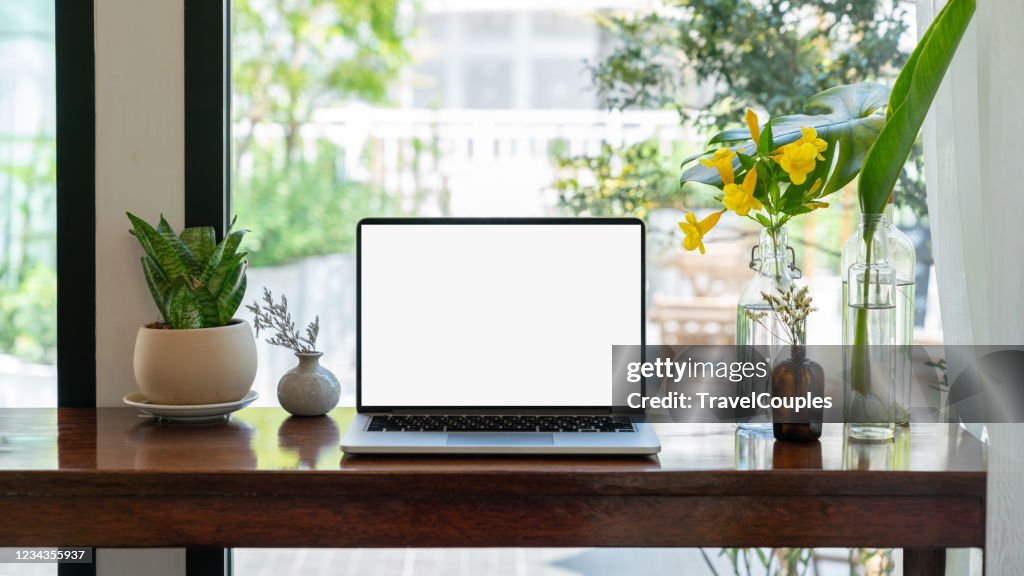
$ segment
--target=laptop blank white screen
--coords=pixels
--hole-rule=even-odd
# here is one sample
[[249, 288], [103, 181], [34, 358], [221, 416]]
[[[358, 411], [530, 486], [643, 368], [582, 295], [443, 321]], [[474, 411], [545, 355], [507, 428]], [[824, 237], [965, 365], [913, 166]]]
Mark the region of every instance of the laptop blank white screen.
[[626, 224], [362, 224], [360, 235], [360, 353], [361, 405], [365, 407], [590, 407], [612, 405], [612, 345], [642, 343], [642, 225], [632, 220]]

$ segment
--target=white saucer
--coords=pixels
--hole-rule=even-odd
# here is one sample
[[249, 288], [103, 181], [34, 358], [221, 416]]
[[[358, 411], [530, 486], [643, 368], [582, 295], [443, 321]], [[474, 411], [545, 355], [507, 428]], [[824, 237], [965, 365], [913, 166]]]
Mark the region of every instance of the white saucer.
[[138, 391], [127, 394], [122, 399], [124, 403], [137, 409], [145, 415], [152, 416], [162, 420], [181, 422], [203, 422], [221, 420], [231, 413], [241, 409], [255, 401], [260, 396], [256, 391], [250, 390], [242, 399], [233, 402], [199, 405], [162, 405], [150, 403], [142, 393]]

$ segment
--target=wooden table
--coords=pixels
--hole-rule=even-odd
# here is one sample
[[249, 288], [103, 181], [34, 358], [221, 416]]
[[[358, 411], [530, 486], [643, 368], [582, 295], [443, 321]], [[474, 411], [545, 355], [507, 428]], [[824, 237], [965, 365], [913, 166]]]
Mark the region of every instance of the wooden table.
[[199, 547], [552, 547], [564, 546], [673, 547], [904, 547], [907, 573], [930, 573], [945, 547], [984, 546], [986, 466], [984, 448], [972, 437], [948, 425], [919, 424], [890, 444], [845, 443], [840, 425], [827, 425], [820, 444], [787, 444], [738, 432], [730, 425], [685, 424], [657, 425], [664, 449], [658, 457], [567, 458], [479, 457], [383, 457], [343, 455], [337, 445], [354, 411], [340, 408], [326, 418], [289, 418], [281, 409], [247, 408], [221, 424], [193, 426], [160, 425], [127, 409], [0, 409], [0, 546]]

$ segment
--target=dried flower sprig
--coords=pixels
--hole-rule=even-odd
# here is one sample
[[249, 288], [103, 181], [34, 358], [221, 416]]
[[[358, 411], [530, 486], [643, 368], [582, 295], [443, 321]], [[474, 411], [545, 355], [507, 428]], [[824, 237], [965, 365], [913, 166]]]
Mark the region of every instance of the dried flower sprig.
[[271, 330], [275, 332], [271, 337], [266, 339], [267, 343], [288, 348], [297, 353], [315, 353], [319, 329], [319, 319], [318, 315], [307, 327], [304, 335], [300, 335], [288, 310], [288, 304], [286, 296], [282, 294], [280, 304], [275, 303], [271, 292], [264, 286], [263, 297], [264, 307], [256, 301], [245, 307], [254, 314], [254, 327], [258, 338], [261, 330]]
[[811, 306], [812, 299], [808, 292], [807, 286], [797, 289], [796, 285], [790, 285], [786, 290], [780, 290], [778, 295], [761, 292], [763, 298], [771, 308], [771, 312], [764, 311], [760, 312], [748, 311], [747, 313], [750, 319], [761, 324], [766, 330], [772, 331], [765, 321], [769, 314], [773, 314], [778, 323], [784, 328], [785, 332], [780, 339], [788, 339], [788, 343], [792, 345], [805, 341], [806, 335], [806, 320], [809, 315], [818, 309]]

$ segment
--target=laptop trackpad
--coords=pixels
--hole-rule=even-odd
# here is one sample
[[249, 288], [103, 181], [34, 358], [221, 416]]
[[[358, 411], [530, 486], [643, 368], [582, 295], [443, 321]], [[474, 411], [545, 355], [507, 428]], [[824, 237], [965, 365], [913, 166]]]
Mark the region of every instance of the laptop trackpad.
[[463, 433], [449, 433], [447, 437], [447, 445], [460, 446], [491, 446], [495, 445], [504, 446], [548, 446], [553, 445], [553, 435], [538, 433], [514, 433], [510, 434], [494, 433]]

